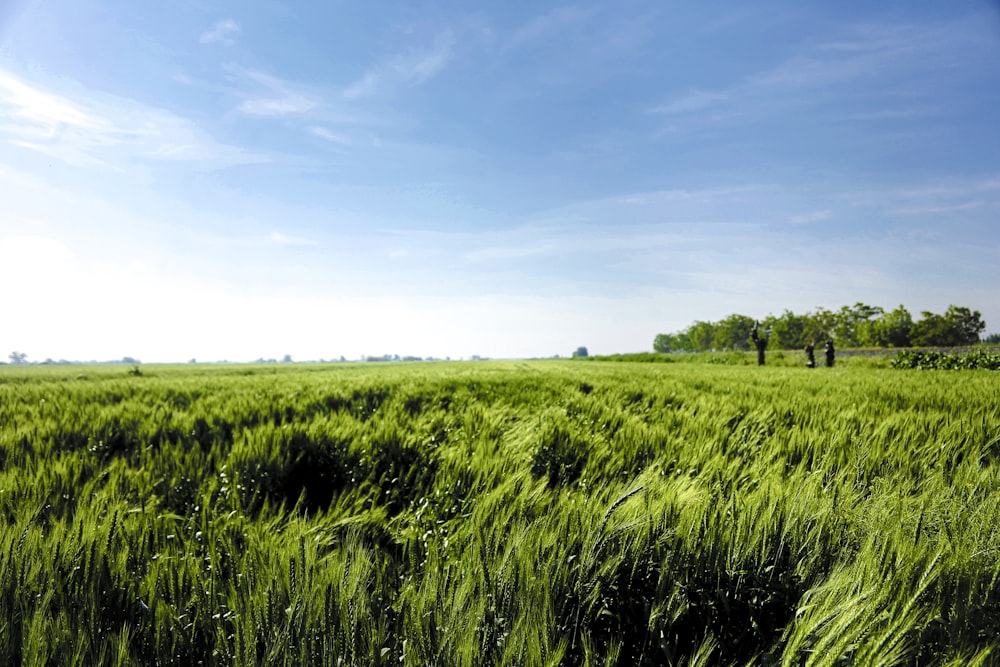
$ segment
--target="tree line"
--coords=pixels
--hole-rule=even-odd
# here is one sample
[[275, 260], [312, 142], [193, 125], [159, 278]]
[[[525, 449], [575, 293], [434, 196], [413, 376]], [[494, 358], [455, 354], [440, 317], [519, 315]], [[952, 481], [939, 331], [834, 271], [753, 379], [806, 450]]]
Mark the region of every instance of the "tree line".
[[[719, 350], [751, 350], [751, 333], [755, 324], [766, 335], [770, 349], [799, 349], [831, 339], [840, 347], [877, 347], [881, 348], [930, 347], [950, 347], [978, 343], [986, 326], [980, 313], [963, 306], [950, 305], [943, 315], [924, 310], [916, 321], [903, 304], [891, 311], [859, 302], [851, 306], [844, 306], [837, 311], [819, 308], [801, 315], [786, 309], [780, 316], [769, 315], [760, 321], [742, 314], [733, 314], [717, 322], [696, 321], [682, 332], [657, 334], [652, 345], [657, 352], [689, 352]], [[988, 342], [1000, 342], [999, 335], [988, 336]]]

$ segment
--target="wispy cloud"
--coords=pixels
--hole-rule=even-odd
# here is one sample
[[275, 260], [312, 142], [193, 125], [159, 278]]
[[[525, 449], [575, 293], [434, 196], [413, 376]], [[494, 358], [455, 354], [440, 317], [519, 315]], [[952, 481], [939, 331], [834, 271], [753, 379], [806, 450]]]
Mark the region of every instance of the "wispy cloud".
[[0, 70], [0, 118], [5, 116], [8, 120], [0, 122], [0, 136], [6, 135], [8, 143], [40, 153], [75, 166], [86, 167], [108, 166], [94, 152], [120, 142], [119, 132], [109, 121], [79, 104], [60, 96], [36, 88], [7, 72]]
[[304, 113], [315, 109], [320, 103], [315, 97], [295, 89], [294, 85], [281, 79], [256, 70], [248, 70], [234, 64], [229, 64], [225, 68], [228, 72], [265, 90], [265, 94], [246, 94], [242, 103], [238, 106], [238, 110], [247, 115], [265, 117], [277, 117]]
[[[914, 85], [915, 77], [932, 77], [956, 65], [944, 56], [959, 37], [957, 25], [947, 24], [940, 26], [913, 25], [893, 26], [866, 25], [844, 31], [842, 39], [806, 46], [787, 59], [748, 75], [727, 86], [681, 92], [666, 97], [664, 102], [650, 107], [649, 112], [671, 116], [671, 129], [678, 130], [677, 122], [689, 121], [683, 125], [727, 122], [748, 122], [795, 108], [828, 107], [823, 119], [836, 121], [879, 120], [899, 120], [930, 115], [940, 111], [935, 102], [919, 97], [919, 87]], [[900, 105], [900, 91], [891, 84], [907, 82], [908, 99]], [[867, 82], [866, 92], [859, 98], [855, 85]], [[845, 100], [851, 105], [837, 110], [837, 105]]]
[[513, 50], [543, 38], [552, 32], [560, 30], [584, 20], [594, 13], [593, 8], [571, 7], [558, 7], [533, 18], [516, 30], [504, 46], [505, 50]]
[[0, 119], [0, 136], [10, 144], [35, 151], [74, 166], [123, 168], [122, 162], [132, 159], [203, 162], [209, 167], [261, 161], [260, 157], [249, 154], [238, 148], [219, 143], [198, 125], [173, 113], [124, 98], [91, 92], [76, 92], [73, 98], [46, 90], [0, 69]]
[[303, 237], [288, 235], [280, 232], [274, 231], [269, 238], [272, 243], [281, 246], [304, 247], [309, 247], [318, 245], [317, 241]]
[[210, 30], [201, 33], [199, 41], [204, 44], [218, 43], [227, 46], [234, 46], [237, 37], [241, 31], [240, 25], [234, 19], [226, 19], [218, 21]]
[[976, 179], [968, 182], [956, 183], [944, 183], [928, 185], [923, 187], [903, 188], [892, 191], [893, 195], [901, 198], [914, 199], [921, 199], [930, 197], [953, 196], [965, 196], [976, 193], [1000, 193], [1000, 176], [993, 176]]
[[302, 96], [291, 94], [282, 96], [266, 98], [258, 98], [246, 100], [238, 106], [239, 110], [247, 115], [260, 116], [280, 116], [303, 113], [315, 107], [316, 103]]
[[876, 109], [859, 112], [839, 112], [828, 114], [827, 117], [835, 121], [853, 122], [858, 121], [896, 121], [914, 118], [921, 118], [931, 116], [941, 112], [941, 108], [924, 105], [918, 105], [910, 108], [894, 108]]
[[969, 201], [960, 203], [946, 204], [932, 204], [904, 206], [892, 209], [888, 212], [895, 215], [920, 215], [950, 213], [954, 213], [982, 208], [986, 202], [980, 201]]
[[344, 90], [342, 95], [347, 99], [354, 99], [368, 97], [384, 91], [403, 86], [417, 86], [429, 81], [443, 71], [450, 61], [455, 43], [454, 33], [448, 30], [438, 34], [429, 47], [397, 54], [369, 70], [359, 79]]
[[[682, 253], [694, 242], [708, 246], [720, 235], [740, 234], [749, 239], [763, 227], [743, 214], [733, 215], [732, 209], [752, 208], [763, 199], [783, 198], [787, 195], [773, 186], [749, 184], [711, 187], [700, 189], [639, 192], [616, 197], [580, 201], [530, 216], [528, 223], [513, 228], [476, 231], [401, 231], [395, 233], [412, 252], [424, 258], [439, 256], [468, 266], [526, 264], [541, 267], [546, 263], [565, 266], [574, 265], [582, 271], [591, 270], [599, 274], [598, 266], [615, 266], [627, 271], [630, 257], [655, 253]], [[817, 219], [828, 212], [823, 211], [810, 214]], [[678, 254], [677, 263], [689, 261]]]
[[940, 180], [923, 184], [880, 191], [864, 191], [844, 193], [843, 199], [853, 206], [878, 209], [891, 215], [917, 215], [951, 213], [1000, 207], [1000, 176], [994, 175], [965, 180], [956, 179]]
[[7, 72], [0, 70], [0, 103], [4, 104], [13, 116], [33, 125], [51, 128], [62, 126], [69, 126], [94, 129], [101, 126], [100, 120], [92, 117], [84, 110], [64, 98], [44, 92], [25, 83]]
[[802, 214], [792, 216], [790, 219], [791, 224], [801, 225], [824, 221], [830, 219], [833, 213], [829, 210], [818, 210]]
[[701, 110], [727, 100], [727, 93], [696, 90], [675, 98], [663, 104], [650, 109], [650, 113], [663, 114], [673, 114], [693, 112]]
[[351, 143], [350, 137], [339, 133], [334, 132], [325, 127], [319, 126], [314, 126], [309, 128], [309, 132], [318, 137], [330, 142], [346, 145]]

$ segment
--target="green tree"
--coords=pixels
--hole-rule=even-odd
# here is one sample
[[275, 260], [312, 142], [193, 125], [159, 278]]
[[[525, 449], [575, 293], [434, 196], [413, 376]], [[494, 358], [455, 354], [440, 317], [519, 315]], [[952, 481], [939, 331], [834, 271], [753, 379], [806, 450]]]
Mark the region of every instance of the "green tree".
[[968, 308], [949, 305], [945, 315], [957, 345], [969, 345], [979, 343], [981, 335], [986, 326], [979, 311], [972, 311]]
[[922, 311], [920, 320], [915, 323], [911, 331], [911, 343], [916, 346], [951, 346], [947, 322], [943, 316], [929, 311]]
[[675, 336], [671, 334], [661, 333], [656, 335], [653, 342], [653, 347], [654, 351], [662, 353], [668, 353], [676, 350]]
[[881, 316], [884, 311], [881, 307], [867, 305], [858, 301], [854, 306], [843, 306], [836, 315], [834, 330], [834, 335], [838, 342], [838, 346], [845, 347], [856, 347], [863, 344], [859, 338], [859, 329], [864, 329], [865, 323]]
[[22, 352], [15, 351], [9, 354], [10, 363], [15, 365], [19, 365], [27, 363], [27, 354]]
[[715, 328], [713, 324], [709, 322], [695, 321], [687, 332], [694, 349], [700, 351], [707, 351], [713, 349], [714, 341]]
[[589, 356], [587, 347], [583, 346], [580, 346], [573, 352], [571, 356], [575, 358], [579, 357], [580, 358], [584, 358]]
[[770, 325], [771, 334], [769, 342], [772, 347], [783, 349], [797, 349], [802, 348], [806, 345], [807, 318], [796, 314], [786, 308], [780, 317], [774, 318]]
[[908, 347], [911, 343], [911, 333], [914, 323], [911, 315], [905, 306], [901, 305], [892, 311], [885, 313], [877, 319], [862, 323], [859, 327], [859, 335], [862, 345], [880, 347]]
[[750, 334], [755, 322], [753, 318], [744, 315], [732, 314], [720, 321], [715, 326], [714, 343], [716, 347], [733, 350], [748, 350], [750, 346], [749, 342]]
[[833, 334], [836, 324], [837, 315], [831, 311], [822, 307], [818, 307], [815, 311], [805, 316], [804, 342], [816, 344], [831, 338]]
[[966, 307], [950, 305], [943, 316], [927, 311], [922, 311], [922, 319], [914, 324], [911, 333], [911, 341], [914, 346], [934, 346], [947, 347], [979, 343], [979, 338], [985, 327], [979, 311], [973, 311]]
[[687, 330], [686, 330], [674, 335], [675, 347], [675, 351], [686, 352], [690, 352], [695, 351], [696, 348], [692, 342]]

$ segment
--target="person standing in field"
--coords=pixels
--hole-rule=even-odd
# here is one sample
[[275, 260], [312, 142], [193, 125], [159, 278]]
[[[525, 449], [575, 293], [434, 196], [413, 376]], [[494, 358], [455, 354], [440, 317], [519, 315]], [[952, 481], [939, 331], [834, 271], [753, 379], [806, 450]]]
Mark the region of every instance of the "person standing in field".
[[760, 337], [757, 323], [756, 321], [751, 332], [751, 338], [756, 348], [757, 352], [758, 365], [761, 366], [765, 365], [765, 352], [767, 345], [767, 338]]
[[814, 343], [810, 343], [805, 346], [805, 352], [807, 356], [807, 368], [815, 368], [816, 365], [814, 351]]
[[834, 367], [835, 354], [834, 345], [832, 339], [828, 339], [825, 345], [826, 367]]

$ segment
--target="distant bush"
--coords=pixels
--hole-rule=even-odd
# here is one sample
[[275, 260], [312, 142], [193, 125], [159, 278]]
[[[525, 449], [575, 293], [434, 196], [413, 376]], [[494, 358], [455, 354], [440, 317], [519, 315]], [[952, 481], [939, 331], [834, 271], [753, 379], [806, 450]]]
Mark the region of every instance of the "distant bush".
[[585, 357], [575, 357], [573, 358], [589, 361], [622, 361], [652, 363], [671, 363], [677, 360], [677, 355], [672, 355], [668, 353], [648, 352], [642, 352], [640, 353], [631, 353], [593, 356]]
[[1000, 353], [995, 352], [979, 351], [966, 354], [931, 351], [902, 351], [895, 355], [890, 366], [895, 369], [946, 370], [1000, 370]]

